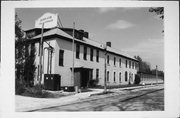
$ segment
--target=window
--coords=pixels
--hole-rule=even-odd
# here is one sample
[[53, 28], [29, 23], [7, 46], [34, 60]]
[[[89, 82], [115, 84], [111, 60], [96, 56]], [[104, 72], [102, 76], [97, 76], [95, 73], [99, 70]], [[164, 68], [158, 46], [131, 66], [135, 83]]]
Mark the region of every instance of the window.
[[131, 61], [129, 61], [129, 68], [131, 68]]
[[114, 57], [114, 67], [116, 64], [116, 57]]
[[80, 45], [78, 44], [76, 44], [76, 58], [79, 59], [80, 49]]
[[93, 70], [91, 70], [90, 73], [90, 77], [89, 77], [91, 81], [93, 77]]
[[99, 77], [99, 69], [96, 69], [96, 79], [100, 78]]
[[129, 73], [129, 83], [131, 80], [131, 73]]
[[59, 50], [59, 66], [63, 66], [64, 56], [64, 50]]
[[127, 74], [128, 74], [126, 70], [125, 75], [125, 81], [127, 81]]
[[90, 60], [93, 61], [93, 48], [91, 48], [90, 51]]
[[139, 68], [138, 67], [138, 63], [135, 63], [135, 69]]
[[109, 55], [107, 55], [107, 64], [109, 64]]
[[40, 73], [39, 68], [39, 64], [38, 67], [38, 71], [37, 76], [37, 80], [39, 80], [39, 71]]
[[131, 80], [133, 83], [133, 72], [131, 75]]
[[119, 81], [121, 84], [121, 71], [119, 74]]
[[40, 41], [39, 43], [39, 51], [38, 56], [40, 56], [40, 50], [41, 46], [40, 45]]
[[132, 67], [134, 70], [134, 62], [132, 62]]
[[121, 67], [121, 59], [119, 59], [119, 67]]
[[114, 83], [116, 80], [116, 76], [115, 78], [116, 74], [114, 71]]
[[126, 61], [126, 69], [127, 67], [127, 59]]
[[99, 62], [99, 50], [96, 50], [96, 62]]
[[107, 82], [109, 82], [109, 71], [107, 71]]
[[87, 60], [87, 48], [88, 47], [84, 46], [84, 55], [83, 56], [84, 60]]

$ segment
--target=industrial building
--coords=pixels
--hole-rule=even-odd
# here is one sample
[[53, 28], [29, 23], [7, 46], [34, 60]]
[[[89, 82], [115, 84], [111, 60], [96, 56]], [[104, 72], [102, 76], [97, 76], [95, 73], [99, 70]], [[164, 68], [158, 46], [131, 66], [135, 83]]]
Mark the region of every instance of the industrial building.
[[[105, 45], [91, 39], [89, 39], [89, 33], [83, 30], [74, 29], [74, 33], [73, 32], [73, 28], [67, 28], [53, 27], [55, 28], [44, 29], [43, 38], [43, 44], [42, 73], [42, 78], [41, 82], [43, 85], [45, 80], [44, 75], [47, 74], [59, 74], [61, 78], [60, 81], [60, 88], [77, 86], [82, 87], [87, 87], [92, 80], [96, 81], [98, 85], [104, 86], [105, 72], [105, 66], [106, 68], [106, 74], [107, 86], [112, 86], [129, 84], [133, 84], [138, 68], [138, 61], [134, 58], [123, 52], [115, 49], [111, 47], [111, 42], [109, 42]], [[34, 80], [34, 84], [37, 84], [39, 80], [39, 58], [40, 48], [39, 44], [41, 36], [41, 28], [35, 28], [26, 31], [27, 36], [31, 38], [31, 44], [35, 44], [36, 50], [36, 54], [35, 63], [37, 67]], [[73, 53], [73, 41], [74, 42], [74, 55]], [[72, 73], [72, 69], [74, 69], [74, 74]], [[75, 35], [73, 39], [73, 34]], [[75, 56], [73, 60], [73, 55]], [[106, 64], [105, 62], [106, 59]]]

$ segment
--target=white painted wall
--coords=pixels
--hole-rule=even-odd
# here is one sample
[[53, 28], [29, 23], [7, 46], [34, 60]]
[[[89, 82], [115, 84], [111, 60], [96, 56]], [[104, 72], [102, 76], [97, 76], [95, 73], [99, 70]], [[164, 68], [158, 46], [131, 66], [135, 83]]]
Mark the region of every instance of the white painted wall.
[[[60, 39], [56, 39], [56, 45], [55, 64], [55, 73], [59, 73], [62, 77], [61, 84], [62, 85], [70, 86], [73, 85], [73, 81], [71, 81], [71, 72], [70, 68], [72, 67], [72, 54], [73, 56], [72, 49], [72, 42]], [[130, 69], [128, 63], [128, 68], [125, 67], [125, 58], [113, 55], [114, 54], [108, 54], [110, 57], [110, 63], [111, 64], [107, 65], [107, 71], [111, 72], [110, 73], [110, 80], [108, 83], [108, 85], [113, 85], [128, 84], [129, 81], [129, 74], [130, 72], [133, 73], [133, 80], [134, 78], [134, 77], [137, 72], [136, 68], [132, 69], [132, 65]], [[74, 66], [76, 67], [80, 67], [82, 66], [86, 68], [92, 68], [93, 70], [93, 79], [96, 79], [96, 69], [99, 69], [99, 85], [104, 85], [104, 65], [105, 57], [104, 52], [99, 50], [99, 62], [96, 62], [96, 50], [97, 49], [93, 48], [94, 53], [93, 60], [94, 61], [90, 61], [90, 47], [87, 46], [87, 60], [83, 60], [84, 45], [80, 45], [80, 58], [78, 59], [75, 58], [76, 54], [74, 51], [74, 56], [75, 62]], [[59, 51], [60, 49], [64, 50], [64, 66], [59, 66]], [[128, 80], [126, 83], [125, 80], [125, 71], [129, 72], [128, 73]], [[119, 72], [121, 72], [121, 82], [119, 82]], [[114, 56], [116, 57], [116, 66], [114, 66]], [[114, 72], [116, 72], [116, 80], [114, 83]], [[121, 67], [119, 67], [119, 58], [121, 58]], [[76, 43], [74, 47], [75, 49], [76, 47]], [[128, 62], [129, 64], [129, 60], [127, 58]]]
[[[48, 41], [46, 41], [47, 43], [44, 42], [43, 45], [43, 55], [42, 59], [43, 67], [42, 66], [43, 70], [42, 79], [41, 83], [43, 84], [44, 82], [44, 74], [47, 74], [47, 63], [48, 59], [47, 54], [48, 54], [47, 50], [44, 50], [45, 47], [49, 47], [49, 45], [47, 44], [48, 43], [53, 47], [55, 48], [55, 42], [57, 42], [53, 39], [52, 39]], [[34, 84], [38, 84], [39, 79], [38, 74], [39, 76], [38, 72], [39, 58], [40, 58], [39, 53], [39, 43], [36, 43], [35, 45], [36, 49], [36, 53], [35, 64], [37, 68], [36, 69], [35, 73]], [[52, 72], [51, 70], [52, 74], [56, 74], [54, 73], [54, 69], [55, 63], [54, 65], [55, 61], [55, 51], [52, 55]]]
[[[73, 56], [72, 49], [72, 42], [65, 40], [57, 38], [47, 41], [55, 49], [52, 58], [52, 74], [60, 74], [61, 76], [61, 86], [72, 86], [74, 85], [74, 81], [71, 78], [71, 71], [73, 59], [72, 54]], [[110, 58], [109, 62], [109, 66], [107, 63], [107, 71], [109, 71], [109, 83], [108, 81], [107, 85], [119, 85], [128, 84], [129, 82], [129, 74], [130, 72], [133, 73], [133, 80], [135, 77], [136, 72], [137, 74], [137, 69], [132, 69], [132, 65], [130, 69], [129, 66], [129, 59], [127, 59], [128, 61], [128, 66], [126, 69], [125, 64], [126, 58], [118, 56], [108, 53], [107, 56], [108, 54]], [[100, 50], [99, 51], [99, 62], [96, 62], [96, 48], [93, 48], [94, 53], [93, 60], [94, 61], [90, 61], [90, 47], [87, 46], [87, 60], [83, 60], [84, 45], [81, 45], [80, 43], [80, 58], [78, 59], [76, 59], [76, 52], [74, 49], [74, 66], [77, 67], [92, 68], [93, 70], [93, 79], [96, 79], [96, 69], [99, 69], [99, 82], [98, 84], [103, 86], [104, 84], [104, 70], [105, 52]], [[59, 66], [59, 49], [64, 50], [64, 66]], [[44, 69], [43, 74], [46, 74], [47, 72], [47, 51], [45, 51], [44, 54]], [[37, 52], [35, 62], [37, 66], [39, 63], [39, 58], [38, 54], [39, 48], [39, 43], [37, 43], [35, 44]], [[125, 71], [129, 72], [128, 73], [128, 81], [125, 82]], [[36, 77], [34, 82], [35, 84], [39, 81], [37, 81], [37, 77], [38, 67], [36, 70]], [[116, 72], [116, 80], [114, 83], [114, 72]], [[116, 66], [114, 66], [114, 57], [116, 57]], [[119, 67], [119, 58], [121, 58], [121, 67]], [[119, 74], [121, 71], [121, 83], [119, 80]], [[44, 47], [48, 47], [49, 46], [45, 43], [44, 42]], [[42, 83], [44, 83], [44, 79], [42, 79]], [[74, 47], [75, 49], [76, 47], [76, 43]]]

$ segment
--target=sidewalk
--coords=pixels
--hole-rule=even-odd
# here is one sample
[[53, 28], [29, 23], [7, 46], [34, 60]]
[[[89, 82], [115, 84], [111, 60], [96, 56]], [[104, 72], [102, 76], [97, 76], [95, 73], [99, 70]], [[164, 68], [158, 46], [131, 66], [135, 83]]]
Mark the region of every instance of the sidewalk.
[[[49, 107], [58, 106], [69, 104], [71, 104], [71, 103], [80, 101], [80, 99], [88, 98], [89, 97], [93, 95], [95, 95], [99, 93], [101, 93], [105, 90], [103, 89], [91, 89], [92, 91], [80, 93], [73, 95], [57, 98], [38, 98], [28, 97], [16, 95], [15, 97], [16, 107], [16, 111], [21, 111], [19, 112], [27, 111], [31, 111], [36, 109], [40, 109]], [[155, 86], [157, 85], [149, 85], [145, 86], [141, 86], [125, 88], [119, 88], [107, 90], [110, 91], [117, 92], [117, 91], [119, 92], [124, 90], [128, 90], [140, 88], [146, 88]]]
[[17, 95], [15, 96], [16, 110], [17, 111], [30, 111], [35, 109], [39, 109], [49, 107], [58, 106], [73, 103], [71, 102], [79, 101], [81, 99], [86, 98], [92, 95], [93, 94], [95, 94], [103, 92], [103, 89], [93, 89], [91, 90], [93, 91], [80, 93], [73, 95], [57, 98], [36, 98], [23, 96]]

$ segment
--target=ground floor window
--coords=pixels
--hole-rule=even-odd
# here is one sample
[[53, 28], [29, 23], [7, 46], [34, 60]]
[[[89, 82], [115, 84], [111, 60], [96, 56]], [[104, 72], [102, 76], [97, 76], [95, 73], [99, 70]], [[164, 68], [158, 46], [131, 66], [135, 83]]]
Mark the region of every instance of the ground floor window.
[[100, 78], [99, 77], [99, 69], [96, 69], [96, 79]]
[[127, 81], [127, 78], [128, 74], [126, 70], [125, 75], [125, 81]]
[[114, 83], [116, 80], [116, 73], [114, 71]]
[[109, 82], [109, 71], [107, 71], [107, 82]]
[[64, 58], [64, 50], [59, 50], [59, 66], [63, 66]]
[[121, 84], [121, 71], [119, 74], [119, 81]]

